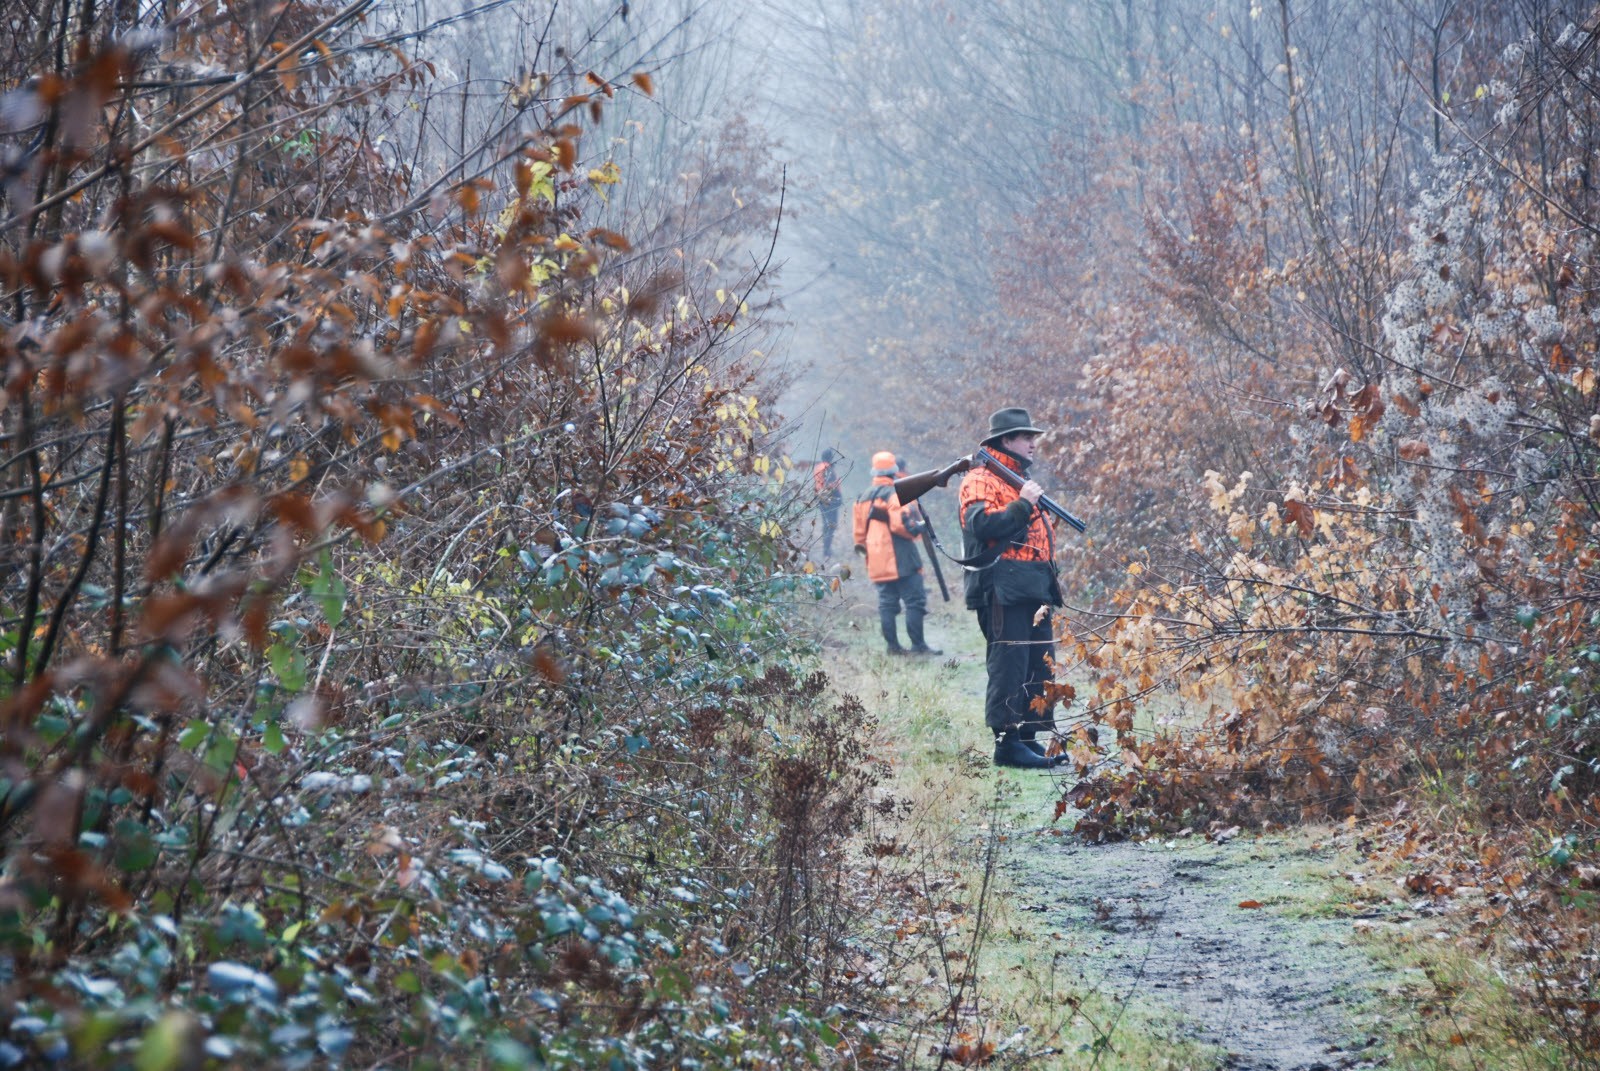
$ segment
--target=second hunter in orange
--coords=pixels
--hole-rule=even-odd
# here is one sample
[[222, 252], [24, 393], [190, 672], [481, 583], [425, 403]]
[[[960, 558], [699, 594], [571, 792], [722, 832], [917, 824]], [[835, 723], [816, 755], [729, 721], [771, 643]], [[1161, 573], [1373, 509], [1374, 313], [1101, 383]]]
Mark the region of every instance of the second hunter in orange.
[[[898, 468], [894, 453], [882, 450], [872, 456], [872, 486], [853, 506], [853, 531], [856, 552], [865, 555], [868, 576], [877, 588], [881, 630], [890, 654], [912, 653], [934, 655], [943, 653], [926, 645], [924, 632], [927, 598], [922, 575], [922, 558], [914, 540], [924, 529], [920, 511], [915, 504], [901, 506], [892, 484]], [[896, 618], [904, 604], [909, 650], [899, 643]]]

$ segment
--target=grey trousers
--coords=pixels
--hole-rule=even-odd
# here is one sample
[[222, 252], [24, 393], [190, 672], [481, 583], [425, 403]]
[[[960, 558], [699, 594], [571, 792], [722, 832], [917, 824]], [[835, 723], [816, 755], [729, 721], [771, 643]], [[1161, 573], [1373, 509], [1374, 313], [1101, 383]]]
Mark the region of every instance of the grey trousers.
[[921, 573], [917, 572], [893, 581], [877, 582], [880, 627], [887, 645], [891, 650], [900, 647], [897, 632], [896, 619], [903, 603], [906, 619], [906, 631], [911, 646], [918, 648], [925, 646], [924, 621], [926, 614], [927, 596]]

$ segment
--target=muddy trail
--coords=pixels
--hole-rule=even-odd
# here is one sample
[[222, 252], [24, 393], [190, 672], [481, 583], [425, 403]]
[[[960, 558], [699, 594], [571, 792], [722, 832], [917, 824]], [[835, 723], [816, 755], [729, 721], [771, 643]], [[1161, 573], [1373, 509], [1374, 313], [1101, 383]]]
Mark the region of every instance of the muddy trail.
[[[976, 988], [993, 1001], [1018, 1000], [1031, 1008], [1029, 1040], [1009, 1054], [1041, 1068], [1142, 1067], [1145, 1053], [1160, 1067], [1246, 1071], [1343, 1071], [1384, 1066], [1380, 992], [1393, 984], [1360, 947], [1337, 875], [1344, 866], [1313, 832], [1097, 844], [1071, 835], [1072, 813], [1049, 822], [1067, 783], [1052, 774], [993, 770], [980, 712], [985, 678], [981, 639], [965, 611], [936, 604], [929, 639], [946, 652], [939, 660], [884, 658], [871, 586], [852, 582], [818, 612], [831, 667], [892, 730], [881, 746], [897, 750], [907, 783], [946, 786], [941, 772], [958, 766], [972, 771], [977, 797], [947, 816], [975, 854], [966, 867], [981, 866], [991, 821], [1005, 834], [995, 857], [1006, 923], [980, 961]], [[1064, 991], [1109, 1000], [1111, 1021], [1101, 1014], [1087, 1049], [1080, 1043], [1087, 1005], [1048, 1010]], [[1014, 973], [1043, 967], [1042, 989], [1018, 990]], [[1167, 1039], [1181, 1043], [1196, 1059], [1172, 1051]], [[1117, 1054], [1096, 1055], [1096, 1043]]]
[[1066, 944], [1057, 955], [1059, 968], [1081, 987], [1113, 992], [1119, 1004], [1138, 1002], [1166, 1007], [1178, 1021], [1180, 1032], [1219, 1051], [1219, 1067], [1244, 1071], [1328, 1071], [1379, 1066], [1375, 1014], [1368, 1005], [1376, 977], [1368, 958], [1353, 944], [1350, 921], [1316, 916], [1303, 908], [1305, 899], [1317, 896], [1316, 877], [1307, 869], [1319, 852], [1273, 839], [1260, 841], [1087, 844], [1065, 835], [1034, 840], [1039, 848], [1018, 847], [1003, 862], [1022, 910], [1034, 914], [1042, 930], [1061, 933]]

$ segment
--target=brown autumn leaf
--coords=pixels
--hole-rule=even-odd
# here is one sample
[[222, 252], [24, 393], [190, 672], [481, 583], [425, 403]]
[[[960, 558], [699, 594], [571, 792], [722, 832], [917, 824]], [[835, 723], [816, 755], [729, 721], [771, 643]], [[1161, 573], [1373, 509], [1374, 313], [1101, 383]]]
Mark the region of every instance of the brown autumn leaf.
[[1458, 488], [1452, 487], [1450, 491], [1450, 497], [1457, 508], [1462, 534], [1470, 539], [1481, 539], [1484, 534], [1484, 528], [1470, 502]]
[[71, 771], [63, 778], [49, 782], [40, 792], [34, 808], [32, 829], [40, 846], [56, 846], [69, 850], [77, 841], [81, 800], [84, 782], [81, 772]]
[[585, 317], [571, 314], [555, 313], [539, 321], [535, 328], [534, 356], [538, 366], [549, 369], [563, 368], [567, 362], [560, 355], [567, 348], [579, 342], [591, 340], [595, 337], [595, 324]]
[[130, 692], [129, 703], [135, 709], [149, 712], [164, 713], [175, 712], [198, 703], [204, 697], [204, 685], [193, 672], [177, 664], [162, 659], [151, 664], [144, 677]]
[[1409, 461], [1417, 461], [1428, 456], [1432, 452], [1427, 444], [1417, 439], [1404, 439], [1398, 444], [1397, 451], [1402, 460]]
[[13, 729], [31, 725], [43, 706], [55, 689], [56, 679], [54, 672], [46, 672], [30, 680], [27, 684], [0, 703], [0, 730], [6, 730], [2, 735], [9, 735]]
[[299, 531], [312, 535], [319, 530], [316, 513], [308, 496], [300, 493], [287, 492], [274, 496], [268, 503], [268, 507], [281, 523], [285, 523]]
[[631, 317], [644, 318], [652, 314], [663, 299], [683, 281], [676, 273], [667, 272], [653, 276], [644, 285], [633, 290], [626, 304], [626, 311]]
[[181, 570], [188, 561], [193, 542], [204, 519], [202, 509], [196, 508], [184, 514], [177, 522], [166, 529], [151, 547], [146, 559], [146, 579], [153, 583], [165, 579]]
[[142, 607], [141, 622], [145, 635], [153, 639], [180, 640], [188, 635], [198, 623], [198, 618], [203, 609], [201, 597], [189, 592], [161, 592], [152, 595], [145, 600]]
[[616, 232], [602, 228], [594, 228], [587, 232], [587, 237], [618, 251], [627, 252], [632, 248], [626, 237]]
[[1306, 503], [1291, 499], [1284, 501], [1283, 514], [1288, 521], [1296, 525], [1302, 538], [1309, 538], [1313, 532], [1315, 521], [1315, 510]]
[[542, 644], [535, 647], [531, 659], [534, 669], [546, 680], [554, 684], [561, 684], [566, 679], [566, 672], [551, 650], [548, 645]]
[[1385, 408], [1377, 382], [1369, 382], [1360, 389], [1350, 400], [1351, 408], [1366, 415], [1368, 419], [1374, 421], [1383, 415]]
[[1259, 909], [1264, 906], [1262, 902], [1252, 899], [1247, 899], [1239, 902], [1238, 907], [1244, 909]]
[[654, 97], [654, 90], [653, 79], [648, 73], [642, 72], [636, 72], [631, 77], [632, 83], [642, 91], [645, 95]]

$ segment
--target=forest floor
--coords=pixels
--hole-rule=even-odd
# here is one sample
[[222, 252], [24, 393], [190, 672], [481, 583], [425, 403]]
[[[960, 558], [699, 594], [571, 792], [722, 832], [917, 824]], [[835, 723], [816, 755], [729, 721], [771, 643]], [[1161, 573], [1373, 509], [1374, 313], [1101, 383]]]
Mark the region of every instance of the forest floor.
[[[1363, 876], [1351, 831], [1324, 827], [1264, 835], [1223, 831], [1165, 840], [1089, 844], [1071, 834], [1073, 811], [1054, 821], [1055, 804], [1070, 781], [1053, 773], [994, 770], [980, 710], [984, 675], [981, 639], [957, 591], [946, 605], [933, 590], [928, 641], [945, 652], [938, 658], [888, 657], [879, 638], [873, 590], [857, 571], [816, 613], [825, 666], [839, 691], [856, 694], [877, 720], [874, 754], [890, 758], [904, 819], [874, 836], [900, 845], [890, 863], [943, 891], [946, 937], [933, 948], [886, 956], [885, 988], [903, 1007], [934, 1009], [901, 1034], [912, 1063], [932, 1065], [945, 1055], [1045, 1068], [1295, 1071], [1401, 1066], [1391, 1041], [1404, 1027], [1429, 954], [1446, 949], [1447, 933]], [[888, 920], [902, 934], [914, 929], [904, 918]]]

